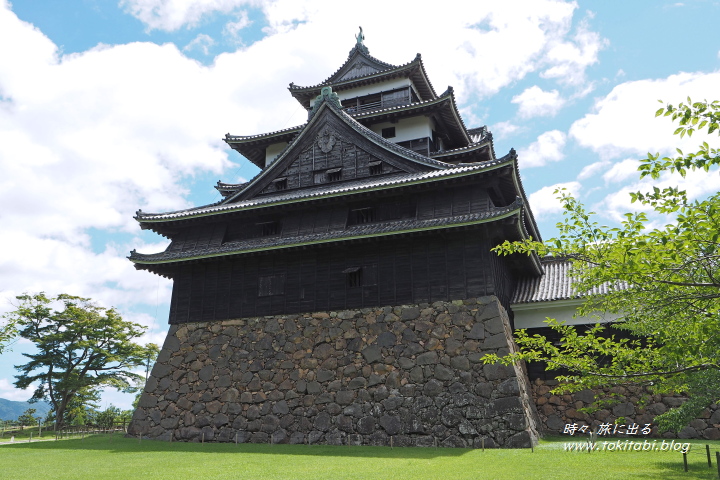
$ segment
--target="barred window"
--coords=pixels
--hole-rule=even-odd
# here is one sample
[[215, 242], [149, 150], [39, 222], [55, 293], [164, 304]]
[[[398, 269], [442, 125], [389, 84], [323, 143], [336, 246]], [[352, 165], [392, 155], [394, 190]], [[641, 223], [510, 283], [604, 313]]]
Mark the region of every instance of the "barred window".
[[276, 295], [284, 295], [285, 275], [281, 274], [279, 275], [275, 275], [259, 276], [259, 285], [258, 296], [262, 297]]

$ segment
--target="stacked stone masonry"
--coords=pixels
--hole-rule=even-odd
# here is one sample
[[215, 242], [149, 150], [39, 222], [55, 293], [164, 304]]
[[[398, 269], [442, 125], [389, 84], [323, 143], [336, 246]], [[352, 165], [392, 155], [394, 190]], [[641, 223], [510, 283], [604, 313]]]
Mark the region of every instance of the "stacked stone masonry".
[[628, 425], [650, 426], [651, 431], [647, 436], [671, 438], [720, 440], [720, 405], [714, 404], [702, 412], [700, 416], [679, 432], [667, 432], [660, 434], [655, 417], [674, 407], [680, 406], [688, 398], [677, 395], [662, 395], [654, 394], [643, 387], [635, 386], [626, 387], [622, 386], [608, 387], [604, 389], [585, 390], [571, 394], [553, 394], [551, 390], [559, 386], [556, 380], [537, 380], [532, 383], [532, 392], [539, 414], [543, 431], [553, 433], [563, 433], [567, 425], [587, 425], [590, 431], [597, 432], [601, 424], [619, 425], [624, 425], [624, 434], [617, 436], [638, 437], [644, 436], [640, 432], [628, 434]]
[[530, 396], [530, 385], [522, 368], [483, 364], [481, 360], [486, 353], [504, 354], [514, 348], [507, 315], [495, 296], [460, 301], [297, 315], [274, 316], [172, 326], [129, 427], [129, 434], [158, 440], [353, 445], [437, 446], [454, 447], [529, 447], [537, 441], [539, 418]]

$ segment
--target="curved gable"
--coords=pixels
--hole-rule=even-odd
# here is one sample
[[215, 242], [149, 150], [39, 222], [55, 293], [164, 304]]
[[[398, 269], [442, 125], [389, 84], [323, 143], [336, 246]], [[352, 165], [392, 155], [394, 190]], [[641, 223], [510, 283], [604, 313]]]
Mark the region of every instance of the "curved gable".
[[232, 203], [261, 195], [280, 191], [315, 187], [320, 184], [372, 177], [381, 178], [389, 174], [412, 173], [450, 168], [452, 165], [426, 157], [384, 139], [327, 102], [323, 102], [308, 124], [275, 160], [241, 190], [225, 199], [223, 203]]

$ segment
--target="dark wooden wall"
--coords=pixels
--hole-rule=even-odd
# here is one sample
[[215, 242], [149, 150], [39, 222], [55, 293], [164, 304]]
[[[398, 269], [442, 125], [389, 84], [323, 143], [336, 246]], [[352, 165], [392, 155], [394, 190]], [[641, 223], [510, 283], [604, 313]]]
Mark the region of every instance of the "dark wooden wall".
[[275, 221], [279, 223], [277, 236], [284, 238], [343, 230], [354, 225], [351, 210], [367, 207], [373, 207], [377, 210], [376, 223], [400, 220], [424, 220], [485, 212], [493, 206], [486, 189], [481, 184], [464, 185], [460, 184], [451, 188], [429, 191], [419, 191], [412, 194], [370, 198], [324, 205], [320, 208], [279, 210], [274, 213], [259, 213], [255, 216], [247, 216], [226, 222], [186, 227], [183, 231], [174, 236], [168, 251], [190, 251], [195, 249], [215, 246], [225, 243], [261, 237], [263, 232], [262, 222]]
[[[171, 324], [268, 315], [418, 303], [469, 298], [487, 295], [498, 295], [506, 308], [514, 281], [503, 260], [492, 253], [483, 228], [402, 238], [384, 238], [365, 243], [353, 243], [260, 255], [248, 255], [202, 262], [181, 266], [174, 276], [174, 285], [169, 320]], [[364, 286], [348, 287], [348, 270], [362, 268]], [[278, 288], [279, 281], [282, 285], [283, 294], [269, 294], [267, 289]], [[265, 292], [261, 292], [261, 277], [263, 278]]]

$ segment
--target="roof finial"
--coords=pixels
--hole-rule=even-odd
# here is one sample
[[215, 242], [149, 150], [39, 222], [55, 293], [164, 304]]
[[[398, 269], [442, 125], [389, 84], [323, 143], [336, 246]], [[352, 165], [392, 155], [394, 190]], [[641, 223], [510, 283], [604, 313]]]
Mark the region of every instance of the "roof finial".
[[359, 33], [355, 36], [357, 45], [360, 46], [364, 45], [364, 42], [365, 36], [364, 36], [362, 27], [360, 25], [359, 29]]
[[322, 103], [326, 102], [338, 109], [343, 109], [337, 93], [333, 92], [331, 86], [326, 86], [321, 88], [321, 94], [316, 97], [313, 107], [308, 114], [308, 121], [312, 118], [319, 109]]

